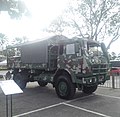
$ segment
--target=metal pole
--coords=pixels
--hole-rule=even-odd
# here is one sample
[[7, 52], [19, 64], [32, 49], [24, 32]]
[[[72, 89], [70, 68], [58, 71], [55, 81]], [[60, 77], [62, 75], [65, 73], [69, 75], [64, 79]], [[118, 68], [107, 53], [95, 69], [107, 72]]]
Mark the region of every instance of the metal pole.
[[112, 74], [112, 87], [114, 90], [115, 87], [115, 83], [114, 85], [115, 81], [114, 83], [115, 79], [114, 74]]
[[8, 117], [8, 95], [6, 95], [6, 117]]
[[9, 117], [12, 117], [12, 95], [10, 95], [10, 100], [11, 104], [10, 102], [11, 106], [11, 116]]

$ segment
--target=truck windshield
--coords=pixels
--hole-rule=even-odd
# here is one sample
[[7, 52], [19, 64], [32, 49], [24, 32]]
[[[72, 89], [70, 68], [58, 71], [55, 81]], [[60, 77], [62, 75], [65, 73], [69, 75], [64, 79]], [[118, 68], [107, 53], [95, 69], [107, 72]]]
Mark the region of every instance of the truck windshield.
[[103, 53], [100, 46], [94, 47], [96, 46], [91, 46], [93, 47], [89, 46], [89, 48], [88, 52], [90, 56], [99, 56], [103, 55]]
[[103, 55], [103, 51], [102, 50], [100, 44], [94, 42], [90, 42], [86, 41], [84, 43], [85, 54], [88, 56], [99, 56]]
[[90, 59], [92, 59], [90, 60], [94, 63], [98, 63], [99, 61], [99, 63], [103, 61], [105, 62], [104, 59], [104, 53], [103, 52], [100, 44], [93, 41], [85, 41], [84, 44], [85, 56], [86, 56]]

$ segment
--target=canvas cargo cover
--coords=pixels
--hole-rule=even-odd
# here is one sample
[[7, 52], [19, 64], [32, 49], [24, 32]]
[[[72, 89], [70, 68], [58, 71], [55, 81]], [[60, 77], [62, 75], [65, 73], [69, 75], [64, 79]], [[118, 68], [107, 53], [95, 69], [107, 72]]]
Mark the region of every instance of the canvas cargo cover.
[[34, 43], [23, 45], [21, 48], [21, 59], [22, 63], [31, 63], [29, 64], [34, 63], [43, 63], [44, 64], [48, 62], [48, 46], [47, 41], [42, 41]]

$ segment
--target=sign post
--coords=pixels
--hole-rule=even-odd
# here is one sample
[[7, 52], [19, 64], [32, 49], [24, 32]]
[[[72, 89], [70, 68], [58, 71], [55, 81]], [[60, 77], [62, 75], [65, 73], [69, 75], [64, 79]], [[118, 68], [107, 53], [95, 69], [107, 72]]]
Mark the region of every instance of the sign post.
[[8, 117], [9, 115], [9, 99], [8, 99], [10, 96], [10, 106], [11, 104], [10, 110], [10, 117], [12, 117], [12, 95], [14, 94], [23, 93], [23, 92], [19, 87], [14, 81], [15, 80], [8, 80], [4, 81], [1, 81], [0, 84], [1, 88], [4, 93], [6, 97], [6, 117]]

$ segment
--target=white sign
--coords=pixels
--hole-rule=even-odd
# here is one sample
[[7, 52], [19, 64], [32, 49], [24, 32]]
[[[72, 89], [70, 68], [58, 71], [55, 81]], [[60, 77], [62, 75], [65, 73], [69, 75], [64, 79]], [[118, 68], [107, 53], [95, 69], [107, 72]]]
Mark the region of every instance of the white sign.
[[8, 80], [4, 81], [0, 81], [0, 85], [2, 89], [2, 91], [3, 91], [5, 95], [9, 95], [14, 94], [23, 93], [23, 92], [20, 88], [14, 81], [15, 80]]

